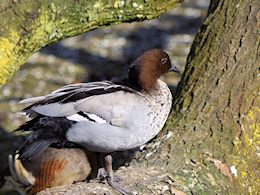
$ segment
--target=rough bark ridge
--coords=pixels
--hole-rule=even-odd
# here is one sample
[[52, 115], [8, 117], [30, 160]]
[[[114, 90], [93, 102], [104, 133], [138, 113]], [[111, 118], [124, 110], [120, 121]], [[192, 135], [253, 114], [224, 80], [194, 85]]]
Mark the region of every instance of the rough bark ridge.
[[132, 0], [128, 1], [114, 0], [87, 0], [89, 1], [79, 0], [76, 1], [68, 0], [61, 1], [57, 0], [41, 0], [37, 1], [23, 0], [12, 1], [0, 0], [0, 73], [0, 85], [3, 85], [12, 75], [27, 59], [32, 53], [47, 45], [63, 38], [70, 37], [96, 28], [102, 26], [125, 22], [138, 21], [154, 18], [177, 5], [181, 0], [144, 0]]

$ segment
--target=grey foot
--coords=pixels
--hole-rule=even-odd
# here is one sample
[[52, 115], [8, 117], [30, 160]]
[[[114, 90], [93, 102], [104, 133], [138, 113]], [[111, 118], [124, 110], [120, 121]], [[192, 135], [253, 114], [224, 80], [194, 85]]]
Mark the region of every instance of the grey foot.
[[122, 180], [123, 179], [119, 177], [114, 175], [111, 178], [105, 169], [103, 168], [99, 168], [98, 170], [97, 179], [102, 182], [106, 182], [105, 181], [113, 188], [119, 192], [123, 195], [133, 195], [135, 194], [131, 192], [120, 184]]
[[114, 179], [112, 180], [109, 176], [107, 179], [107, 183], [113, 188], [119, 192], [123, 195], [136, 195], [130, 191], [126, 188], [121, 185], [119, 181], [117, 181]]
[[123, 195], [133, 195], [135, 194], [131, 192], [127, 189], [125, 188], [121, 185], [121, 181], [122, 179], [120, 177], [114, 176], [112, 166], [112, 157], [110, 154], [106, 154], [101, 161], [103, 162], [104, 168], [102, 168], [98, 169], [98, 172], [97, 179], [99, 179], [99, 181], [107, 181], [108, 184], [113, 188], [119, 192]]
[[97, 180], [102, 181], [106, 180], [106, 179], [108, 176], [107, 171], [103, 168], [99, 168], [98, 171], [97, 176]]

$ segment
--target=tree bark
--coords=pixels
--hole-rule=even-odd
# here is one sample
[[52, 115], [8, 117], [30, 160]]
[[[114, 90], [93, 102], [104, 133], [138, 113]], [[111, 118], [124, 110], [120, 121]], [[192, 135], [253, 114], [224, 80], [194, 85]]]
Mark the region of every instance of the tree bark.
[[[258, 194], [260, 187], [260, 160], [259, 156], [260, 138], [260, 101], [259, 94], [260, 90], [259, 73], [259, 24], [260, 16], [259, 14], [260, 2], [255, 0], [243, 1], [229, 1], [221, 0], [216, 2], [209, 11], [208, 16], [200, 32], [195, 39], [187, 61], [185, 72], [179, 85], [179, 89], [176, 97], [175, 110], [178, 114], [178, 118], [173, 128], [179, 129], [175, 133], [181, 134], [179, 138], [175, 138], [172, 146], [173, 152], [179, 148], [184, 154], [183, 159], [186, 163], [182, 165], [177, 173], [179, 177], [181, 175], [193, 174], [197, 175], [196, 180], [187, 184], [195, 186], [189, 190], [196, 194], [201, 191], [206, 191], [214, 193], [218, 192], [226, 194], [232, 192], [236, 194]], [[233, 165], [237, 171], [237, 176], [234, 176], [229, 170]], [[175, 141], [180, 144], [177, 148]], [[176, 167], [171, 168], [176, 172]]]
[[14, 0], [12, 1], [0, 0], [0, 75], [0, 85], [3, 85], [28, 58], [32, 53], [49, 44], [64, 38], [74, 36], [81, 33], [92, 30], [98, 27], [125, 22], [139, 21], [154, 18], [166, 11], [172, 8], [183, 0], [134, 0], [127, 1], [113, 0], [90, 0], [86, 1], [82, 0], [66, 0], [62, 1], [56, 0], [40, 0], [36, 1], [26, 0]]

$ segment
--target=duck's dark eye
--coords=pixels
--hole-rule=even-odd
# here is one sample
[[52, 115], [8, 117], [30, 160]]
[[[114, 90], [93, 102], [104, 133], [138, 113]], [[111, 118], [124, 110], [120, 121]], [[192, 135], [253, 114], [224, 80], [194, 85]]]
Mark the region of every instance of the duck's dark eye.
[[161, 61], [162, 64], [165, 64], [166, 63], [168, 59], [166, 58], [162, 58]]

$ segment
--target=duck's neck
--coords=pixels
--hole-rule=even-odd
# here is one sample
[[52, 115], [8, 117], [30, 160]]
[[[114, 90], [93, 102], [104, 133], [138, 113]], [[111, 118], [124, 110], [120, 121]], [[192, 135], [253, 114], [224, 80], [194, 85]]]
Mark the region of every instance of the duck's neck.
[[159, 77], [160, 76], [155, 73], [153, 74], [146, 74], [145, 71], [139, 72], [138, 69], [130, 69], [129, 72], [129, 81], [133, 88], [136, 88], [141, 91], [145, 91], [147, 92], [151, 91], [156, 90], [157, 86], [157, 81]]

